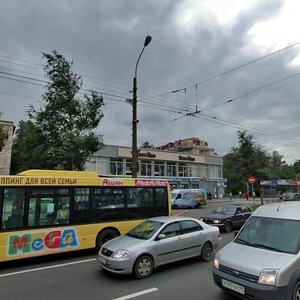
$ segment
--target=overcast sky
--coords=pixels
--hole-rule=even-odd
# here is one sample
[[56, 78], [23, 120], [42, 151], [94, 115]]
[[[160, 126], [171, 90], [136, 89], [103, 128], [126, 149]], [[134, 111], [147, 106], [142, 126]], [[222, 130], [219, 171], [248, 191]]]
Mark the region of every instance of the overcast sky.
[[238, 145], [237, 130], [247, 130], [269, 152], [278, 151], [289, 164], [300, 158], [299, 149], [300, 115], [299, 94], [300, 70], [299, 1], [291, 0], [112, 0], [0, 0], [0, 108], [2, 120], [11, 121], [17, 126], [20, 120], [27, 120], [26, 108], [31, 104], [39, 109], [45, 91], [40, 80], [44, 80], [42, 52], [47, 53], [55, 49], [73, 63], [73, 72], [82, 76], [85, 89], [94, 89], [103, 95], [105, 105], [103, 109], [104, 116], [96, 132], [103, 135], [105, 144], [131, 146], [131, 132], [132, 106], [125, 101], [133, 96], [131, 92], [135, 66], [146, 36], [152, 36], [152, 41], [146, 48], [138, 65], [137, 80], [138, 92], [138, 146], [147, 141], [157, 146], [180, 139], [196, 137], [206, 141], [220, 156], [230, 152], [232, 147]]

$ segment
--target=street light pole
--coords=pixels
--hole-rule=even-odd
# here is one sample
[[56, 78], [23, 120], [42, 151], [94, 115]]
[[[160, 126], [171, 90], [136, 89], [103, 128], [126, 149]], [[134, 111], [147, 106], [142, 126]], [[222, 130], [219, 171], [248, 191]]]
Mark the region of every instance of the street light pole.
[[137, 70], [139, 61], [143, 53], [146, 46], [150, 43], [152, 38], [151, 36], [147, 36], [144, 42], [144, 46], [140, 54], [136, 63], [134, 76], [133, 81], [133, 89], [132, 110], [132, 176], [133, 178], [137, 178], [138, 168], [138, 159], [137, 138], [137, 123], [139, 122], [137, 118]]

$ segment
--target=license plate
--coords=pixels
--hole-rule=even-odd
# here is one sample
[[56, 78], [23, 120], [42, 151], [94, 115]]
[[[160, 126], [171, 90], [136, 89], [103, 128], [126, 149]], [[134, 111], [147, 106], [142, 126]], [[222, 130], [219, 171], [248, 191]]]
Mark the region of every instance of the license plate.
[[245, 288], [242, 286], [237, 284], [224, 279], [222, 279], [222, 285], [227, 288], [232, 290], [241, 294], [245, 294]]
[[101, 257], [99, 257], [99, 261], [103, 264], [106, 264], [106, 259], [105, 259]]

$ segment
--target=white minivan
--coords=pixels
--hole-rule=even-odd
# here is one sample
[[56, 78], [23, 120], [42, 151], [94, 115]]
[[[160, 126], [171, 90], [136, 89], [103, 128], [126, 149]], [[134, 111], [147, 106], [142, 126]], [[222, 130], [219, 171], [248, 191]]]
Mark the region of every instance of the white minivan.
[[300, 300], [300, 255], [299, 251], [300, 241], [300, 202], [280, 202], [261, 206], [255, 211], [232, 241], [216, 253], [212, 268], [214, 281], [220, 288], [241, 298], [246, 299], [263, 299]]

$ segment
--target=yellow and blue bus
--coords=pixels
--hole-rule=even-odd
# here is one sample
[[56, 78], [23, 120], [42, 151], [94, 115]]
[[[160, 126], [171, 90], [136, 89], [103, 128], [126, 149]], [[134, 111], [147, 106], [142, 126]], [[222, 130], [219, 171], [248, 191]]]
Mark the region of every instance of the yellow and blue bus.
[[130, 178], [100, 178], [96, 172], [71, 171], [33, 170], [28, 170], [12, 176], [0, 176], [0, 261], [5, 261], [64, 252], [93, 248], [99, 249], [104, 242], [126, 232], [146, 218], [171, 214], [170, 188], [167, 180]]

